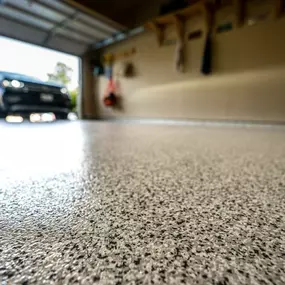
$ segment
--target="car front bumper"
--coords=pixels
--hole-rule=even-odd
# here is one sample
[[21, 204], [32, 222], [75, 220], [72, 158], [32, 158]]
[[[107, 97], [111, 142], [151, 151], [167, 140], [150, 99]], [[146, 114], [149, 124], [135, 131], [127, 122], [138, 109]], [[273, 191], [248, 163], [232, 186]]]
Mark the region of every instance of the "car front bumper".
[[65, 95], [57, 94], [52, 94], [54, 100], [47, 102], [42, 100], [41, 97], [42, 94], [37, 92], [22, 93], [18, 92], [4, 92], [1, 97], [0, 102], [0, 107], [5, 113], [10, 114], [12, 113], [15, 114], [44, 113], [53, 112], [53, 113], [68, 114], [71, 110], [71, 101], [69, 97]]

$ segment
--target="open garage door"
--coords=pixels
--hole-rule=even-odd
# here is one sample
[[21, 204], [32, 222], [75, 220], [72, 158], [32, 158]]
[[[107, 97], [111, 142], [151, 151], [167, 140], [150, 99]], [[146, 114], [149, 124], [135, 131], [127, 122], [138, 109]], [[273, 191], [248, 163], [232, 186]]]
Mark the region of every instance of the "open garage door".
[[70, 0], [63, 1], [53, 0], [0, 0], [0, 35], [12, 38], [53, 49], [79, 56], [83, 55], [85, 51], [98, 42], [113, 35], [123, 29], [124, 27], [97, 13], [88, 10], [82, 6]]

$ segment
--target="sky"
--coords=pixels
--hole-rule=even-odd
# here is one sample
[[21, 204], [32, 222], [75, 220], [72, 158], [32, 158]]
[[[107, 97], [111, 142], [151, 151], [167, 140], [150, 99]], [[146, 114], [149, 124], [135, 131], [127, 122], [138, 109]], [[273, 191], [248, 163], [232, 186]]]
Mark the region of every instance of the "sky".
[[44, 81], [48, 80], [47, 73], [53, 73], [55, 67], [58, 61], [64, 63], [73, 69], [72, 79], [68, 87], [71, 90], [75, 89], [78, 85], [79, 75], [79, 59], [75, 56], [63, 53], [40, 47], [19, 41], [0, 36], [0, 70], [2, 71], [13, 72], [35, 77]]

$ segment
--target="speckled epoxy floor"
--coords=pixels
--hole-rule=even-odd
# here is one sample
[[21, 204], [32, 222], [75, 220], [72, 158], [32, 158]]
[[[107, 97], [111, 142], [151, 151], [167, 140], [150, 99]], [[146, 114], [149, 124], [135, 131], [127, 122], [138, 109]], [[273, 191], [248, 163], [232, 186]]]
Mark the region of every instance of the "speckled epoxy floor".
[[5, 284], [205, 284], [285, 284], [285, 127], [182, 126], [142, 125], [122, 123], [75, 122], [46, 125], [0, 125], [0, 280]]

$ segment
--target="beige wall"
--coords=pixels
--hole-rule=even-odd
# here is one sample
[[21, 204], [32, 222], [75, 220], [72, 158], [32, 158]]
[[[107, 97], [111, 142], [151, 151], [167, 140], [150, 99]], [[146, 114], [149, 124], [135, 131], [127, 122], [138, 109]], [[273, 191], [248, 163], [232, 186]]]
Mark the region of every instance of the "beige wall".
[[[108, 52], [119, 52], [135, 47], [138, 51], [134, 56], [116, 63], [114, 69], [116, 74], [124, 61], [130, 61], [135, 65], [137, 76], [130, 79], [119, 77], [123, 108], [119, 111], [104, 107], [102, 103], [103, 94], [107, 84], [106, 78], [102, 77], [96, 80], [95, 87], [97, 111], [97, 116], [101, 118], [161, 118], [178, 119], [237, 120], [285, 121], [285, 18], [277, 20], [271, 19], [252, 26], [247, 26], [214, 36], [213, 74], [207, 77], [200, 74], [200, 69], [204, 43], [204, 38], [187, 42], [186, 72], [182, 74], [175, 71], [174, 61], [175, 45], [158, 47], [155, 36], [151, 31], [108, 48]], [[197, 18], [187, 23], [187, 32], [203, 26], [203, 22]], [[167, 37], [172, 39], [175, 34], [173, 30], [168, 29]], [[231, 18], [230, 14], [225, 18]]]

